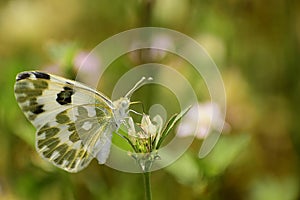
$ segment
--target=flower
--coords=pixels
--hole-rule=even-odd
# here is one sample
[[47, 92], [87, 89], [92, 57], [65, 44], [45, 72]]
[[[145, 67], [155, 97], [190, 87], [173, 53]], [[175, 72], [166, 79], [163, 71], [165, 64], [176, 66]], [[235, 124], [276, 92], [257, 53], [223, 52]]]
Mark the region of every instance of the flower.
[[136, 127], [131, 116], [128, 120], [128, 141], [134, 149], [135, 153], [129, 153], [133, 157], [144, 172], [149, 171], [154, 161], [160, 158], [156, 149], [159, 140], [160, 140], [163, 121], [160, 115], [156, 115], [151, 121], [149, 115], [143, 114], [141, 123]]
[[142, 116], [141, 123], [135, 124], [133, 120], [130, 116], [125, 126], [128, 130], [126, 131], [127, 135], [121, 135], [131, 146], [135, 152], [130, 152], [129, 155], [134, 158], [137, 163], [141, 168], [144, 173], [150, 171], [152, 164], [153, 166], [154, 161], [160, 159], [158, 152], [161, 145], [177, 122], [186, 114], [190, 107], [189, 107], [178, 114], [174, 114], [163, 127], [163, 120], [161, 116], [157, 115], [151, 119], [149, 115], [143, 114]]
[[102, 66], [101, 59], [94, 54], [90, 54], [89, 52], [81, 51], [74, 56], [73, 62], [74, 66], [74, 67], [77, 72], [77, 78], [81, 81], [91, 86], [97, 87], [96, 83], [98, 83], [100, 71], [102, 70]]
[[212, 130], [216, 130], [220, 125], [224, 124], [224, 126], [225, 130], [229, 128], [229, 125], [225, 122], [219, 106], [215, 103], [210, 102], [206, 102], [204, 103], [199, 103], [194, 105], [182, 120], [178, 128], [178, 132], [177, 136], [182, 137], [192, 136], [196, 136], [199, 139], [203, 139], [207, 137]]
[[129, 139], [132, 143], [134, 147], [136, 153], [149, 153], [156, 149], [155, 148], [161, 136], [161, 132], [163, 123], [162, 117], [160, 115], [156, 115], [151, 121], [149, 115], [143, 114], [143, 116], [140, 125], [136, 127], [131, 117], [129, 118], [128, 123], [129, 127], [128, 128], [128, 133]]

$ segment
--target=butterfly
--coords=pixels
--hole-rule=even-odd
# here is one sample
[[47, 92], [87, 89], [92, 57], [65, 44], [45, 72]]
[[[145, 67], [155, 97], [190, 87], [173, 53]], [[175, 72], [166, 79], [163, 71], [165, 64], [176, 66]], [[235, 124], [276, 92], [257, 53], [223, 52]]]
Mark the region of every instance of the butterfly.
[[97, 158], [100, 164], [105, 163], [109, 155], [111, 143], [112, 133], [118, 130], [120, 126], [128, 116], [129, 108], [131, 103], [129, 97], [136, 89], [140, 87], [146, 78], [144, 77], [134, 85], [134, 87], [123, 97], [113, 102], [103, 94], [81, 83], [51, 74], [37, 71], [28, 71], [19, 73], [16, 78], [14, 89], [16, 99], [20, 107], [29, 121], [33, 124], [36, 129], [36, 149], [40, 156], [60, 168], [69, 172], [77, 172], [87, 167], [93, 158]]

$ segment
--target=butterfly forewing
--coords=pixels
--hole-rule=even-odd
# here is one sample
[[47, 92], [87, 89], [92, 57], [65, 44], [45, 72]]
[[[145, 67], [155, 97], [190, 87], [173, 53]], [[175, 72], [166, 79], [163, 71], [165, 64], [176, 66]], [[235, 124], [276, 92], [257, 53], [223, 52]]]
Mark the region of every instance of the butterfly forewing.
[[94, 156], [101, 154], [103, 160], [106, 160], [109, 152], [106, 148], [110, 145], [111, 134], [114, 129], [114, 124], [112, 108], [113, 106], [110, 100], [102, 94], [80, 83], [52, 75], [40, 72], [23, 72], [18, 75], [15, 87], [15, 95], [18, 103], [25, 115], [37, 129], [36, 148], [40, 155], [54, 164], [59, 167], [70, 172], [76, 172], [87, 166]]

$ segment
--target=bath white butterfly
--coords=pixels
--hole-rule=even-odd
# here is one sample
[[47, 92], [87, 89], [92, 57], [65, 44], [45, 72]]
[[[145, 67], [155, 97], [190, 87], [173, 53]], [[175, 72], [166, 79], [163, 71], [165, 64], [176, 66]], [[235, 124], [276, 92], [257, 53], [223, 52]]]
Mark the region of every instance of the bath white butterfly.
[[17, 75], [14, 89], [17, 102], [27, 118], [37, 128], [36, 137], [36, 148], [40, 156], [54, 164], [56, 166], [69, 172], [78, 172], [87, 166], [93, 158], [97, 158], [100, 164], [104, 164], [107, 158], [108, 158], [111, 144], [112, 132], [118, 130], [120, 126], [128, 116], [128, 111], [130, 104], [130, 96], [136, 89], [140, 87], [146, 78], [144, 77], [139, 81], [135, 85], [125, 96], [113, 102], [107, 97], [101, 93], [84, 85], [84, 84], [57, 76], [42, 72], [32, 71], [30, 72], [22, 72]]

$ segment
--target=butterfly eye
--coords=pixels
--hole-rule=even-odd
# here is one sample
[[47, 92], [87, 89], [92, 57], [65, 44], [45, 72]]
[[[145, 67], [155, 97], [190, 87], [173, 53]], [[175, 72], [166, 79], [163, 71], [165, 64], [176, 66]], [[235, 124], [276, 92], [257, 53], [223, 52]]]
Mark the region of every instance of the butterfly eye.
[[128, 102], [126, 101], [122, 101], [121, 104], [121, 106], [125, 108], [126, 107], [128, 107]]
[[129, 104], [129, 100], [124, 98], [125, 99], [122, 99], [120, 103], [122, 108], [128, 108]]

